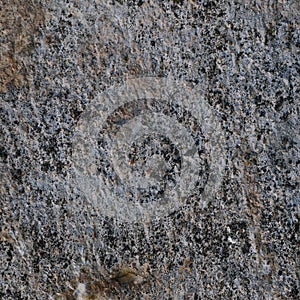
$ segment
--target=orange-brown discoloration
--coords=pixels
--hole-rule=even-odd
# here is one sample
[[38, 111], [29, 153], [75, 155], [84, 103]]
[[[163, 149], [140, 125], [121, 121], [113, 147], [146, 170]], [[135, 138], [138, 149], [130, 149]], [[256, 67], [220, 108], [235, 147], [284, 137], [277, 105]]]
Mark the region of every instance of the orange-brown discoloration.
[[9, 84], [19, 87], [23, 85], [27, 82], [27, 77], [25, 63], [29, 53], [34, 49], [34, 37], [38, 32], [39, 28], [44, 25], [44, 12], [41, 6], [33, 1], [19, 0], [10, 0], [0, 4], [0, 28], [1, 36], [0, 59], [0, 92], [6, 92]]

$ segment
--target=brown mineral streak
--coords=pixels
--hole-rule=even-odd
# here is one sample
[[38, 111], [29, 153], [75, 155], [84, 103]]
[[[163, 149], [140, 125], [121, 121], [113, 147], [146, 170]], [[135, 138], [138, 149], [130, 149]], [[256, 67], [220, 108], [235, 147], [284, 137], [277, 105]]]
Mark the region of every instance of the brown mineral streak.
[[44, 23], [44, 12], [40, 4], [34, 2], [36, 1], [18, 0], [8, 0], [0, 3], [0, 36], [1, 40], [0, 49], [0, 92], [7, 92], [8, 85], [12, 85], [16, 87], [24, 86], [28, 80], [25, 65], [28, 58], [34, 47], [34, 36], [38, 33], [39, 29]]

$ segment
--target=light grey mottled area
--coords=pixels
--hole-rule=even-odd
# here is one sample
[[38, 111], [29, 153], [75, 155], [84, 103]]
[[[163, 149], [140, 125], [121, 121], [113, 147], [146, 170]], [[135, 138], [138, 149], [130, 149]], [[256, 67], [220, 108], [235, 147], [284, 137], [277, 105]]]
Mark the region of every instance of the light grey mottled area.
[[0, 286], [0, 298], [5, 300], [34, 299], [299, 299], [299, 83], [299, 48], [300, 44], [299, 1], [187, 1], [124, 1], [80, 0], [68, 1], [9, 0], [0, 2]]

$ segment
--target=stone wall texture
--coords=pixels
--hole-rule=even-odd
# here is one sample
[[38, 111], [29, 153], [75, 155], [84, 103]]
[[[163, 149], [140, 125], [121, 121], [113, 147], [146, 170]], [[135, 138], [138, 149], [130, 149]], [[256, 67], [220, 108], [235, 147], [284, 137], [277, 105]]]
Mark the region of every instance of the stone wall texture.
[[259, 299], [299, 299], [299, 189], [300, 28], [300, 2], [296, 0], [252, 0], [246, 1], [160, 0], [3, 0], [0, 4], [0, 300], [39, 299]]

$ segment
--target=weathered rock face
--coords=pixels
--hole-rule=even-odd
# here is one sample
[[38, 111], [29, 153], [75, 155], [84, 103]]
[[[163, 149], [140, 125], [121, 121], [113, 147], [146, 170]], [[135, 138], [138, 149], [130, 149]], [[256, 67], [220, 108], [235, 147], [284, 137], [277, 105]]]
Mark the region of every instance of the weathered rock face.
[[297, 299], [299, 295], [299, 248], [299, 95], [299, 1], [293, 1], [73, 1], [6, 1], [0, 3], [0, 99], [1, 103], [0, 186], [0, 299]]

